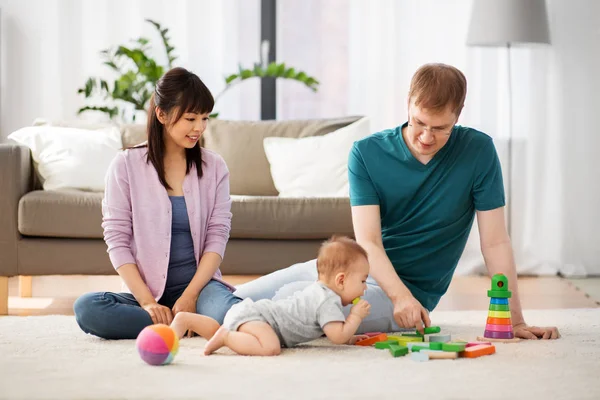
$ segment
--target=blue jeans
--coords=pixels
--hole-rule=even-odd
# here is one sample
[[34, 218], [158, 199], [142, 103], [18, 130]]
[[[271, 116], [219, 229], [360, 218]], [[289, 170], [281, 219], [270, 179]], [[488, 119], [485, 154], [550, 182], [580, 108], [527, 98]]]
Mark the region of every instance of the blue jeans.
[[[245, 284], [238, 286], [234, 294], [241, 298], [250, 298], [254, 301], [262, 299], [271, 299], [276, 300], [288, 297], [296, 292], [300, 291], [318, 279], [316, 264], [316, 259], [293, 265], [289, 267], [272, 273]], [[368, 332], [396, 332], [404, 330], [397, 325], [393, 317], [393, 303], [373, 278], [369, 276], [367, 280], [367, 289], [362, 298], [369, 302], [371, 306], [370, 314], [365, 318], [357, 330], [357, 334]], [[344, 307], [344, 312], [347, 317], [352, 305]]]
[[[77, 323], [84, 332], [108, 339], [135, 339], [143, 328], [153, 324], [149, 314], [141, 307], [132, 294], [126, 293], [97, 292], [85, 294], [78, 298], [74, 304], [74, 310]], [[215, 280], [210, 280], [199, 294], [196, 304], [196, 313], [211, 317], [221, 325], [225, 315], [230, 307], [242, 300], [233, 294], [225, 285]], [[165, 291], [158, 303], [171, 309], [188, 285], [183, 285]]]

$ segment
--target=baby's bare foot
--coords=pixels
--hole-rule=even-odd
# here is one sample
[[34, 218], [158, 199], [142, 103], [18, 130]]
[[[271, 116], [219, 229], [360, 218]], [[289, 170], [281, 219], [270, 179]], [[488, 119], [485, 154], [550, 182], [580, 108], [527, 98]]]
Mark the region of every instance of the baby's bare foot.
[[220, 327], [215, 333], [205, 346], [204, 355], [209, 355], [225, 345], [225, 340], [229, 332], [226, 328]]

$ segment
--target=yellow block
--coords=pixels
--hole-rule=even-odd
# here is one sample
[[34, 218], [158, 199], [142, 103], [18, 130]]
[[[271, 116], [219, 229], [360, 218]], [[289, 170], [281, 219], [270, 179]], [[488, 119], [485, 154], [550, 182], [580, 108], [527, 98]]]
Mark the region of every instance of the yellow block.
[[488, 314], [489, 317], [496, 318], [511, 318], [511, 314], [510, 311], [489, 311]]
[[388, 340], [392, 340], [397, 341], [400, 345], [405, 344], [408, 342], [423, 342], [423, 339], [418, 337], [402, 336], [389, 336], [388, 334]]

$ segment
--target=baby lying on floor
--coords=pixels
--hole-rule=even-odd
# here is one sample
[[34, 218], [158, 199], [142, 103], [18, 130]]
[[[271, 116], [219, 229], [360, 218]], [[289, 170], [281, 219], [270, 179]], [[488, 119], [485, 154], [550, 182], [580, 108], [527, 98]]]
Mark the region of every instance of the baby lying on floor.
[[[258, 355], [267, 356], [280, 354], [282, 347], [290, 347], [319, 338], [324, 334], [335, 344], [351, 344], [365, 337], [354, 335], [362, 321], [369, 313], [370, 305], [364, 300], [359, 301], [352, 307], [347, 319], [343, 313], [343, 307], [352, 303], [353, 299], [362, 296], [366, 289], [366, 282], [369, 272], [369, 266], [366, 251], [353, 240], [345, 237], [333, 237], [321, 246], [317, 259], [318, 281], [288, 298], [275, 301], [271, 300], [261, 300], [254, 302], [248, 298], [233, 306], [226, 315], [223, 324], [212, 336], [206, 345], [204, 352], [207, 356], [225, 345], [240, 355]], [[218, 324], [213, 318], [193, 313], [180, 312], [175, 317], [171, 326], [181, 338], [189, 329], [208, 339]]]

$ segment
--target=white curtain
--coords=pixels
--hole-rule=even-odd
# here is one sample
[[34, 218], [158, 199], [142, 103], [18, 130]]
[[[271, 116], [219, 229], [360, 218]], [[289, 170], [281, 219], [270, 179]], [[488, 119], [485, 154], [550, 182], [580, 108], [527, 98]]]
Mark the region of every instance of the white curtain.
[[[239, 62], [246, 66], [259, 60], [260, 0], [100, 0], [0, 0], [0, 9], [2, 13], [1, 29], [1, 97], [2, 116], [0, 139], [19, 128], [30, 124], [35, 118], [60, 119], [74, 119], [78, 108], [85, 104], [83, 96], [76, 93], [89, 76], [114, 77], [110, 69], [102, 64], [99, 51], [108, 47], [126, 43], [130, 40], [142, 36], [148, 37], [154, 45], [152, 54], [161, 62], [166, 62], [160, 38], [152, 26], [143, 21], [148, 18], [157, 21], [169, 30], [172, 44], [178, 57], [174, 64], [191, 70], [199, 75], [215, 95], [224, 88], [224, 76], [237, 71]], [[223, 118], [242, 119], [258, 119], [260, 112], [258, 82], [249, 81], [227, 92], [216, 105], [215, 111], [220, 111]], [[102, 116], [92, 114], [82, 115], [87, 119], [97, 119]]]

